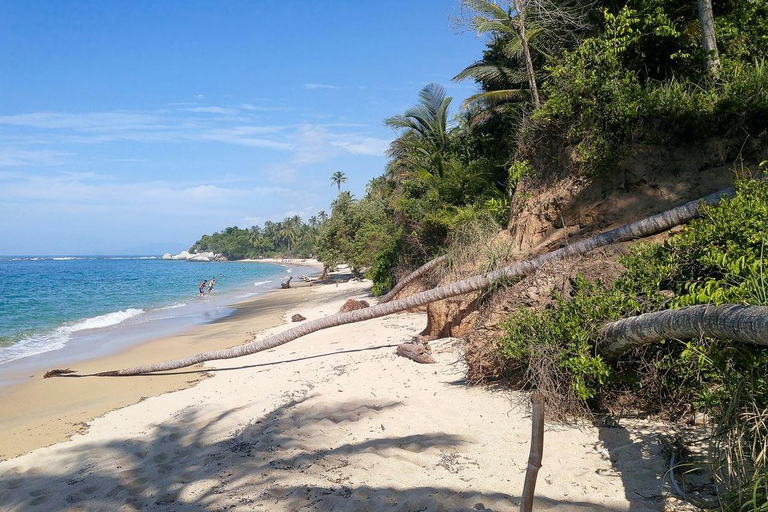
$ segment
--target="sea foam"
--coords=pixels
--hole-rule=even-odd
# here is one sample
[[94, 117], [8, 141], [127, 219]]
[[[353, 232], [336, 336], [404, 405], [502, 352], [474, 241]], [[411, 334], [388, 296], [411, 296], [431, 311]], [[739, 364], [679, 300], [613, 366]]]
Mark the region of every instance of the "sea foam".
[[128, 319], [142, 314], [145, 310], [134, 308], [127, 309], [102, 315], [63, 325], [51, 331], [31, 334], [21, 339], [17, 342], [7, 347], [0, 348], [0, 364], [25, 357], [63, 348], [70, 339], [73, 333], [113, 326], [121, 323]]

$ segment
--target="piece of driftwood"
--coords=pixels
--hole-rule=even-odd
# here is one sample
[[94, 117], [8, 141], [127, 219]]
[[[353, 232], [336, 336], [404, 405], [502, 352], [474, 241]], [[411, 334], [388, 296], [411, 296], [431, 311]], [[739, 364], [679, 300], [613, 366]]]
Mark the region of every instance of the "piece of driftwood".
[[397, 345], [396, 354], [410, 359], [418, 363], [425, 364], [432, 364], [436, 362], [432, 355], [430, 346], [424, 342], [415, 341]]
[[306, 316], [305, 318], [303, 315], [296, 313], [298, 314], [294, 314], [291, 318], [292, 322], [300, 322], [306, 320]]
[[533, 509], [533, 503], [538, 472], [541, 466], [543, 455], [544, 413], [543, 397], [539, 393], [534, 393], [531, 398], [532, 404], [532, 429], [531, 444], [528, 465], [526, 472], [520, 509], [521, 512], [531, 512]]
[[293, 276], [289, 276], [288, 280], [284, 283], [281, 283], [281, 289], [289, 289], [290, 287], [290, 283], [291, 281]]

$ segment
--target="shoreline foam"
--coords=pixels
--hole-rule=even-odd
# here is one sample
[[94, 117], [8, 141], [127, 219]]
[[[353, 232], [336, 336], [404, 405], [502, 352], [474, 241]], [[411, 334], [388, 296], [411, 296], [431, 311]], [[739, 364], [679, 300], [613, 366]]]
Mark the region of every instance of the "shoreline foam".
[[[0, 388], [14, 383], [17, 379], [10, 380], [7, 376], [34, 371], [52, 365], [66, 365], [119, 352], [133, 344], [155, 339], [154, 330], [165, 336], [180, 332], [194, 325], [198, 325], [221, 318], [231, 312], [231, 306], [249, 298], [272, 291], [283, 277], [276, 275], [270, 278], [251, 283], [247, 280], [201, 301], [196, 296], [186, 300], [181, 297], [170, 299], [168, 304], [143, 304], [81, 318], [69, 320], [52, 327], [20, 333], [10, 344], [0, 347]], [[82, 257], [51, 257], [47, 259], [83, 260], [88, 259], [145, 259], [149, 257]], [[297, 265], [305, 272], [314, 272], [314, 267]], [[278, 269], [287, 265], [272, 264]], [[89, 355], [88, 350], [94, 351], [93, 356]], [[98, 340], [107, 340], [103, 344]]]

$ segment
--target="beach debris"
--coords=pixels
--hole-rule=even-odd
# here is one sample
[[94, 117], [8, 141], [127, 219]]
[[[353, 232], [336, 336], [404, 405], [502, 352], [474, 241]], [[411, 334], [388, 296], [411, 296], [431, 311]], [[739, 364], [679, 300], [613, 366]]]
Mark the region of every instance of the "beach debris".
[[58, 376], [62, 376], [75, 373], [77, 372], [68, 368], [64, 369], [55, 369], [48, 371], [44, 374], [44, 378], [48, 378]]
[[436, 362], [432, 355], [432, 349], [426, 341], [413, 340], [413, 341], [397, 345], [396, 354], [407, 358], [421, 364], [432, 364]]
[[285, 282], [280, 284], [282, 290], [283, 289], [289, 289], [290, 287], [290, 283], [293, 277], [294, 276], [289, 276], [288, 280]]
[[305, 318], [303, 315], [296, 313], [298, 314], [294, 314], [291, 318], [292, 322], [300, 322], [306, 320], [306, 316]]
[[339, 311], [339, 313], [345, 313], [351, 311], [367, 308], [370, 306], [368, 302], [364, 300], [348, 299], [343, 305]]

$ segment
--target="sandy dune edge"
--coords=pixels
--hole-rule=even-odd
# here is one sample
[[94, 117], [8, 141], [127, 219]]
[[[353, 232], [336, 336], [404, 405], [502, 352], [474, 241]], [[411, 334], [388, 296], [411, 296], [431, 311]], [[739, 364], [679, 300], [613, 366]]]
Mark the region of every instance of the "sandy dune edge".
[[[315, 510], [324, 511], [383, 510], [516, 510], [527, 459], [530, 421], [516, 403], [520, 396], [463, 386], [458, 354], [451, 339], [436, 342], [436, 365], [419, 365], [394, 355], [394, 347], [424, 327], [422, 314], [403, 314], [316, 333], [276, 349], [237, 360], [217, 363], [218, 371], [195, 387], [147, 399], [94, 420], [87, 434], [0, 464], [0, 510]], [[537, 510], [660, 511], [664, 465], [652, 432], [637, 425], [607, 429], [548, 428], [545, 438], [544, 465], [539, 474]], [[366, 283], [311, 288], [312, 298], [298, 310], [310, 320], [336, 311], [347, 298], [367, 296]], [[286, 325], [270, 329], [272, 333], [291, 326]]]

